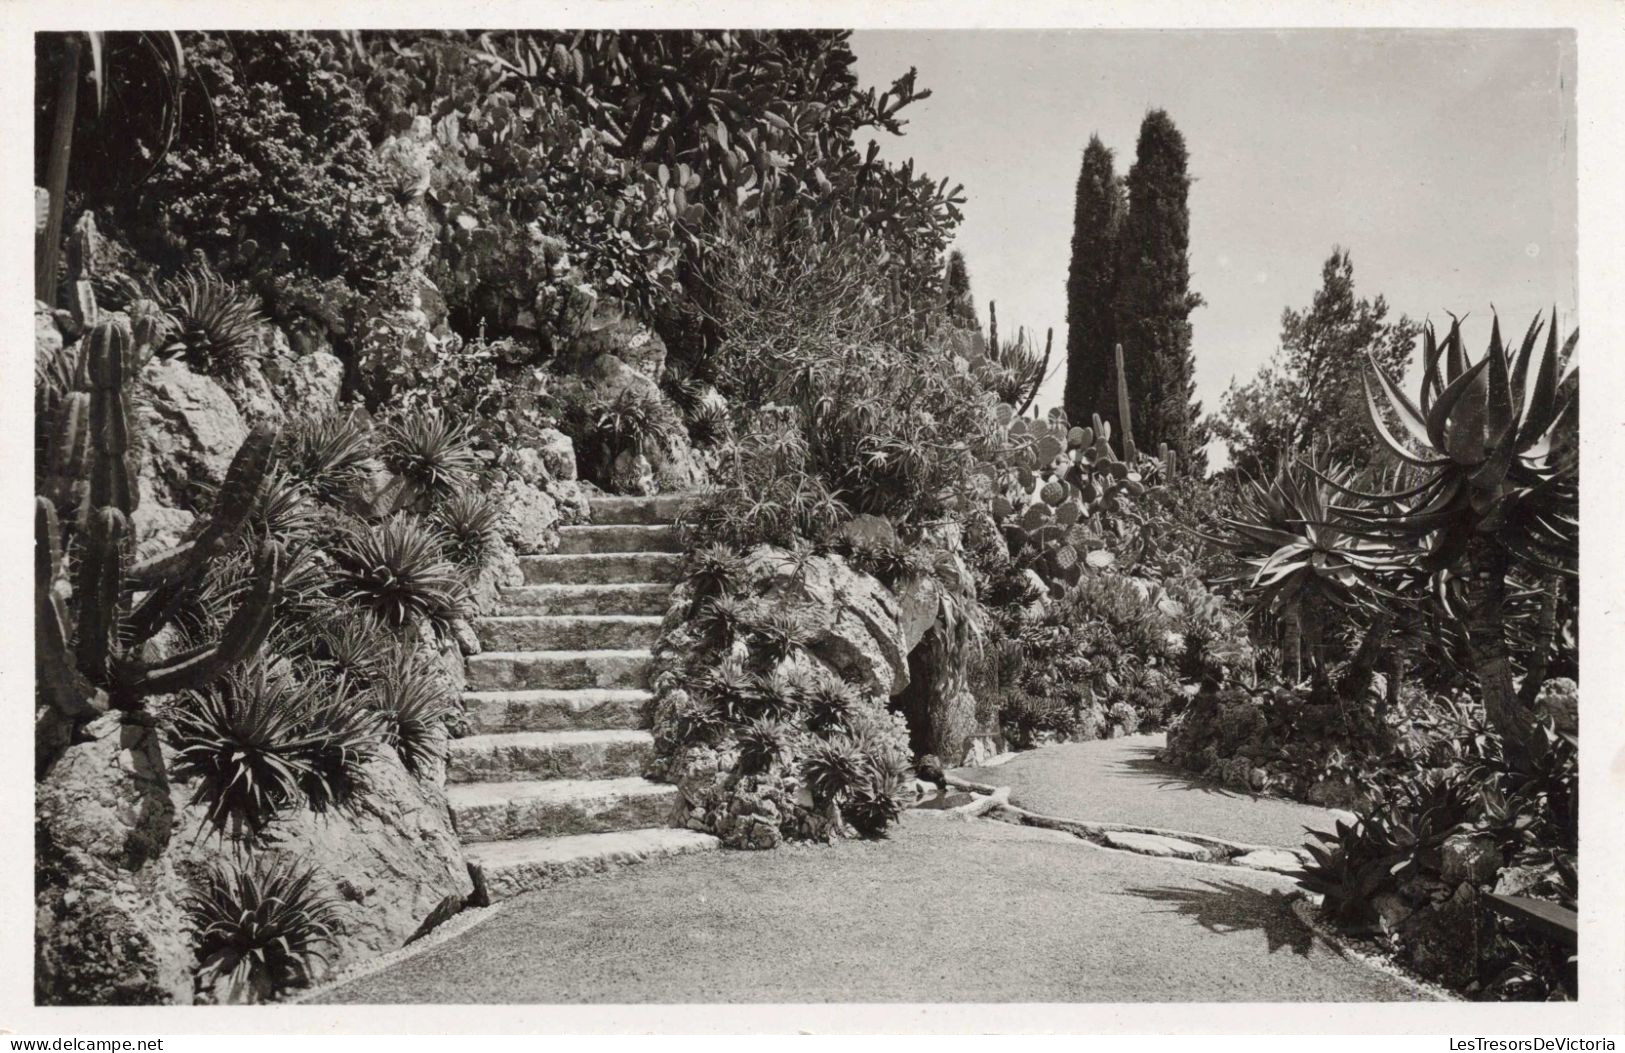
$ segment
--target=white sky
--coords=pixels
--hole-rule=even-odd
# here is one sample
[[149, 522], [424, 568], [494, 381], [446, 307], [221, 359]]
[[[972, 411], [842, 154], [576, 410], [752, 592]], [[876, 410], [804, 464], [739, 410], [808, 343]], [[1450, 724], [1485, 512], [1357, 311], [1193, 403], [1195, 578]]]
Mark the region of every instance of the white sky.
[[[860, 31], [853, 36], [861, 80], [883, 87], [912, 64], [933, 97], [910, 108], [905, 138], [881, 140], [887, 157], [915, 157], [924, 173], [965, 183], [968, 200], [959, 238], [985, 325], [987, 299], [998, 302], [1001, 329], [1055, 327], [1057, 348], [1065, 346], [1065, 293], [1076, 173], [1091, 132], [1115, 150], [1120, 174], [1132, 164], [1139, 122], [1148, 108], [1164, 107], [1184, 134], [1191, 157], [1191, 286], [1209, 301], [1192, 315], [1198, 398], [1212, 410], [1232, 377], [1249, 377], [1277, 347], [1282, 308], [1307, 306], [1334, 243], [1351, 250], [1358, 293], [1385, 296], [1395, 311], [1447, 321], [1446, 311], [1471, 312], [1467, 335], [1475, 351], [1486, 342], [1491, 304], [1520, 332], [1534, 312], [1556, 305], [1568, 330], [1577, 310], [1574, 38], [1567, 30], [1050, 31]], [[1055, 375], [1040, 402], [1058, 402], [1063, 377]]]

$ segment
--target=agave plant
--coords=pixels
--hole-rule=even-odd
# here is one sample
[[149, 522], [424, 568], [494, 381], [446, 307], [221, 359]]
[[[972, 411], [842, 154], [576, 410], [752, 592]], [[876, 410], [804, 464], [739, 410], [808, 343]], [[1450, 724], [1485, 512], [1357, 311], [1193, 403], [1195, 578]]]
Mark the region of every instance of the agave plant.
[[808, 752], [802, 763], [802, 775], [815, 802], [820, 805], [838, 804], [850, 793], [868, 781], [871, 776], [870, 758], [856, 743], [845, 737], [836, 737], [815, 744]]
[[257, 332], [263, 321], [258, 298], [222, 278], [210, 268], [192, 268], [163, 286], [161, 296], [176, 324], [175, 340], [163, 352], [181, 355], [195, 371], [215, 377], [239, 376], [257, 361], [260, 351]]
[[1382, 576], [1395, 568], [1394, 558], [1384, 545], [1372, 540], [1335, 505], [1340, 491], [1353, 487], [1353, 470], [1330, 463], [1316, 464], [1312, 455], [1309, 464], [1288, 460], [1268, 488], [1255, 482], [1242, 496], [1239, 514], [1221, 519], [1227, 532], [1209, 540], [1235, 558], [1235, 570], [1221, 581], [1241, 585], [1256, 594], [1257, 603], [1288, 628], [1287, 652], [1299, 659], [1298, 678], [1303, 677], [1300, 641], [1308, 646], [1313, 675], [1322, 676], [1326, 666], [1324, 644], [1326, 612], [1360, 608], [1371, 594], [1390, 595]]
[[283, 456], [290, 474], [306, 486], [318, 500], [331, 505], [341, 504], [358, 495], [372, 465], [372, 441], [369, 429], [355, 416], [336, 413], [302, 422], [290, 428], [283, 436]]
[[425, 622], [442, 635], [450, 631], [451, 622], [462, 615], [468, 587], [454, 565], [445, 558], [437, 533], [413, 516], [397, 515], [374, 527], [353, 529], [331, 552], [335, 568], [335, 590], [340, 597], [392, 630]]
[[428, 775], [446, 754], [448, 737], [445, 719], [452, 710], [444, 682], [419, 663], [412, 647], [398, 645], [383, 661], [372, 695], [372, 703], [383, 719], [383, 742], [396, 751], [407, 771], [420, 776]]
[[422, 499], [442, 497], [469, 488], [481, 464], [467, 427], [451, 422], [436, 409], [417, 409], [385, 424], [380, 431], [380, 455], [386, 467], [405, 483], [395, 507], [411, 507]]
[[746, 562], [736, 551], [724, 545], [711, 545], [700, 549], [691, 557], [689, 570], [686, 579], [692, 591], [691, 615], [703, 603], [712, 598], [732, 593], [745, 574]]
[[488, 494], [472, 489], [466, 489], [437, 504], [430, 515], [430, 520], [442, 532], [444, 551], [460, 566], [476, 570], [486, 565], [498, 543], [502, 509], [500, 503]]
[[899, 819], [903, 809], [911, 772], [899, 759], [878, 756], [871, 752], [866, 754], [869, 768], [868, 777], [853, 788], [842, 806], [842, 814], [861, 836], [873, 838], [884, 836], [888, 827]]
[[340, 921], [338, 897], [318, 889], [314, 870], [283, 858], [269, 862], [259, 861], [246, 867], [234, 862], [215, 865], [185, 900], [184, 909], [198, 932], [196, 952], [202, 963], [197, 980], [206, 988], [225, 981], [224, 1000], [235, 1003], [268, 1001], [283, 992], [310, 985], [315, 961], [327, 962], [321, 947], [334, 945], [334, 932]]
[[[1477, 363], [1469, 363], [1457, 321], [1441, 343], [1430, 326], [1424, 330], [1424, 371], [1418, 404], [1373, 363], [1374, 378], [1365, 379], [1372, 427], [1392, 455], [1415, 471], [1420, 483], [1399, 492], [1370, 494], [1338, 485], [1351, 502], [1342, 510], [1361, 523], [1367, 535], [1399, 551], [1420, 549], [1426, 569], [1442, 582], [1461, 574], [1465, 602], [1462, 616], [1490, 720], [1517, 750], [1527, 748], [1535, 731], [1530, 706], [1539, 687], [1535, 677], [1526, 677], [1521, 697], [1514, 687], [1505, 613], [1511, 572], [1518, 563], [1545, 572], [1571, 573], [1578, 542], [1577, 465], [1572, 445], [1560, 440], [1578, 406], [1578, 369], [1559, 375], [1578, 341], [1577, 330], [1559, 351], [1555, 310], [1542, 353], [1535, 359], [1543, 324], [1537, 316], [1517, 349], [1504, 346], [1496, 319], [1487, 353]], [[1397, 437], [1386, 421], [1383, 405], [1401, 427]]]
[[752, 721], [739, 731], [737, 738], [739, 755], [738, 766], [739, 773], [748, 775], [765, 773], [777, 766], [787, 765], [791, 759], [791, 732], [789, 726], [778, 720], [764, 718]]

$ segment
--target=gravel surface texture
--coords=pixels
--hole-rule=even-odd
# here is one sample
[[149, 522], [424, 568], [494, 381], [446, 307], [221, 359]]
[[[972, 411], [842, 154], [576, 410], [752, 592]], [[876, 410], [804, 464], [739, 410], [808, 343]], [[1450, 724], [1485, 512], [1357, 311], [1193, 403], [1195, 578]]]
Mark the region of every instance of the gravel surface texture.
[[1197, 834], [1251, 844], [1300, 847], [1308, 837], [1304, 827], [1331, 830], [1335, 815], [1329, 810], [1279, 799], [1255, 796], [1208, 783], [1157, 760], [1165, 740], [1161, 733], [1051, 746], [1033, 750], [993, 769], [960, 769], [953, 774], [975, 781], [1011, 787], [1011, 803], [1032, 812], [1068, 819], [1122, 823]]
[[667, 860], [569, 882], [511, 900], [498, 916], [403, 962], [316, 996], [314, 1003], [460, 1003], [1318, 1001], [1411, 1000], [1414, 987], [1327, 948], [1292, 916], [1287, 900], [1294, 884], [1276, 875], [1108, 851], [1058, 832], [913, 812], [888, 840], [786, 848], [762, 853], [726, 851]]

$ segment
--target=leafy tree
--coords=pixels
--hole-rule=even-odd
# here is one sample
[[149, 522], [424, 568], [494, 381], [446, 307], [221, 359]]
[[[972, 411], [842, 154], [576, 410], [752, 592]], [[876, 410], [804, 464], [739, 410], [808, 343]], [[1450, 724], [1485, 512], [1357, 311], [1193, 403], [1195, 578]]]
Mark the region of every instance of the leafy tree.
[[1116, 240], [1126, 204], [1121, 180], [1115, 175], [1113, 151], [1092, 135], [1084, 153], [1076, 189], [1074, 228], [1067, 288], [1067, 372], [1063, 405], [1069, 420], [1085, 422], [1097, 411], [1106, 419], [1114, 419], [1115, 407], [1109, 404], [1114, 388], [1111, 379], [1115, 333], [1112, 314], [1117, 252]]
[[1201, 440], [1195, 423], [1201, 409], [1193, 400], [1190, 312], [1204, 301], [1189, 289], [1188, 155], [1183, 137], [1164, 110], [1151, 110], [1142, 122], [1135, 160], [1126, 180], [1128, 210], [1119, 236], [1115, 311], [1117, 339], [1123, 345], [1137, 440], [1149, 450], [1165, 442], [1186, 462]]
[[969, 328], [979, 330], [981, 326], [974, 306], [967, 266], [962, 251], [955, 249], [949, 254], [944, 281], [945, 309], [949, 318]]
[[1361, 378], [1368, 354], [1388, 376], [1400, 376], [1420, 329], [1405, 315], [1390, 322], [1388, 303], [1380, 296], [1370, 299], [1356, 297], [1351, 256], [1336, 246], [1322, 267], [1322, 284], [1308, 309], [1283, 311], [1281, 345], [1271, 362], [1245, 385], [1232, 384], [1213, 423], [1216, 434], [1229, 445], [1232, 466], [1253, 478], [1271, 478], [1293, 450], [1317, 449], [1334, 461], [1363, 464], [1378, 460], [1378, 443], [1370, 431]]

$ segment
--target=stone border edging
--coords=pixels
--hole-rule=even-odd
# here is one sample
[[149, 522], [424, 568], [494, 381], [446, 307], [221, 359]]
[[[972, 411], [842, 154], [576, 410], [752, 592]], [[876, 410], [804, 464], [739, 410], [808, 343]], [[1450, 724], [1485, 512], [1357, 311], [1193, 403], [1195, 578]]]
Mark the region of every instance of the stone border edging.
[[313, 998], [412, 958], [476, 927], [500, 913], [512, 899], [506, 899], [485, 907], [467, 907], [417, 940], [397, 949], [360, 962], [339, 974], [325, 979], [321, 983], [304, 989], [276, 1004], [306, 1004]]
[[[1033, 813], [1008, 802], [1010, 787], [995, 787], [948, 775], [945, 780], [953, 788], [987, 796], [987, 802], [978, 802], [953, 810], [960, 813], [979, 804], [982, 810], [974, 814], [992, 813], [992, 818], [1017, 824], [1059, 830], [1117, 851], [1134, 851], [1100, 843], [1108, 832], [1152, 835], [1187, 842], [1215, 851], [1218, 856], [1205, 861], [1227, 865], [1235, 865], [1277, 873], [1282, 871], [1233, 863], [1235, 859], [1257, 852], [1285, 853], [1303, 860], [1305, 855], [1299, 850], [1282, 846], [1245, 843], [1201, 834], [1130, 824], [1060, 818]], [[992, 803], [995, 798], [1001, 803]]]

